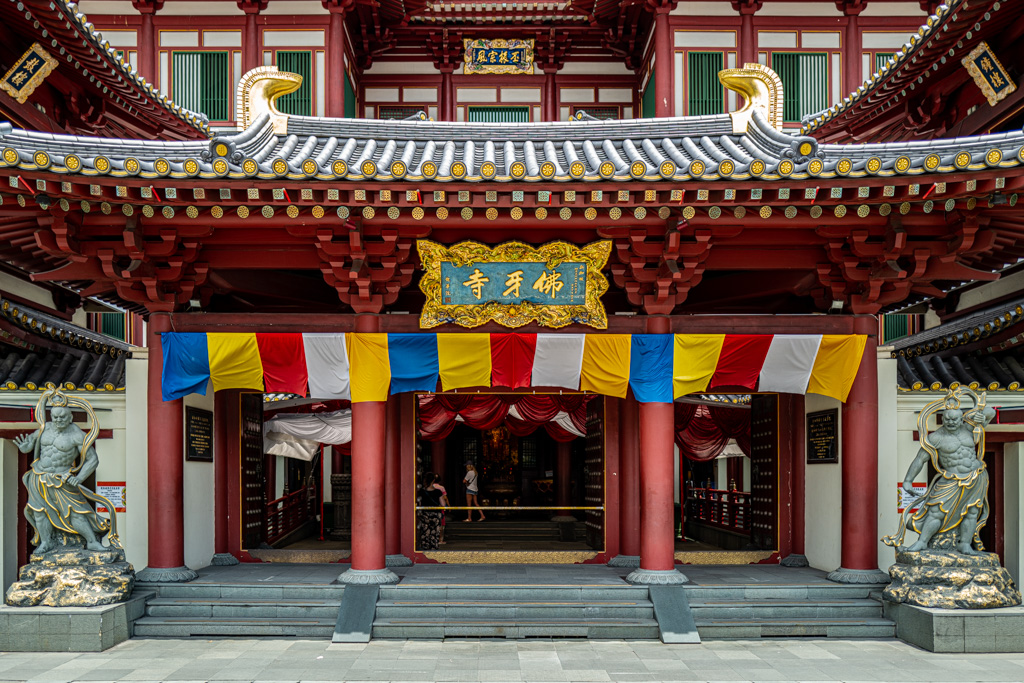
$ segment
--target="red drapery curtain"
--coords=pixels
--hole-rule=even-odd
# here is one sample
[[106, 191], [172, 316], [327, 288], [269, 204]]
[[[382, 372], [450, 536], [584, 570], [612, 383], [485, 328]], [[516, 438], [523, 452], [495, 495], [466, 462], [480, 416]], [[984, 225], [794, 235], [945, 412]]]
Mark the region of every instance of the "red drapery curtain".
[[[525, 436], [532, 433], [542, 426], [554, 440], [562, 442], [571, 441], [579, 436], [552, 421], [561, 411], [567, 413], [575, 429], [581, 433], [586, 434], [586, 403], [591, 397], [579, 394], [565, 395], [532, 395], [488, 394], [454, 395], [433, 395], [422, 397], [419, 402], [420, 438], [430, 441], [445, 439], [455, 427], [457, 415], [469, 427], [482, 430], [492, 429], [504, 423], [515, 436]], [[514, 404], [519, 418], [509, 415], [509, 408]]]
[[730, 438], [735, 439], [742, 451], [749, 456], [750, 438], [750, 411], [746, 409], [683, 403], [675, 403], [675, 439], [683, 456], [696, 461], [706, 461], [714, 459], [722, 453]]

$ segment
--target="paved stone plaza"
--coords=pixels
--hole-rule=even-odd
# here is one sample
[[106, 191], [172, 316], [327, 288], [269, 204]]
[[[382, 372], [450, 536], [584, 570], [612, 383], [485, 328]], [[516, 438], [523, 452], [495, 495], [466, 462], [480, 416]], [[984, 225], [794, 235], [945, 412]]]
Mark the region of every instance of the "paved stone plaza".
[[848, 641], [798, 640], [720, 641], [696, 645], [668, 645], [637, 641], [499, 641], [495, 640], [401, 641], [375, 641], [368, 644], [334, 645], [325, 642], [296, 640], [179, 640], [135, 639], [99, 654], [0, 654], [0, 680], [5, 681], [148, 681], [290, 681], [313, 680], [350, 681], [886, 681], [1024, 681], [1024, 654], [936, 655], [893, 640]]

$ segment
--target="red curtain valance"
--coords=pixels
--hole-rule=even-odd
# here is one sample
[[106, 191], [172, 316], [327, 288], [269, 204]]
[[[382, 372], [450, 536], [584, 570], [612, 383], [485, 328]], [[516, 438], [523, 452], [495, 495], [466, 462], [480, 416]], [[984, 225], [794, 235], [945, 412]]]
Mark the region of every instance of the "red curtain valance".
[[749, 457], [750, 451], [750, 410], [746, 409], [677, 402], [675, 406], [675, 438], [682, 454], [689, 459], [697, 461], [707, 461], [718, 457], [724, 450], [730, 438], [735, 439], [741, 450]]
[[[471, 395], [447, 394], [423, 396], [419, 401], [419, 435], [423, 440], [434, 441], [446, 438], [454, 428], [458, 417], [469, 427], [481, 430], [490, 430], [504, 423], [515, 436], [526, 436], [542, 426], [555, 441], [567, 442], [579, 437], [552, 420], [562, 411], [568, 415], [573, 427], [581, 434], [586, 434], [586, 403], [591, 397], [580, 394], [554, 395], [475, 394]], [[517, 416], [509, 411], [514, 406]]]

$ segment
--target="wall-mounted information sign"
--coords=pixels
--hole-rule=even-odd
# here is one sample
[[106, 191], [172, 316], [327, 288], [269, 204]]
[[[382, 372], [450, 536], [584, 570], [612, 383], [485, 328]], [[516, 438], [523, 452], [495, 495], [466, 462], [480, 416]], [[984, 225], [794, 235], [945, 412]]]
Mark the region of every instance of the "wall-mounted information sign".
[[190, 461], [213, 462], [213, 412], [193, 407], [186, 407], [185, 411], [186, 425], [186, 460]]
[[807, 414], [806, 437], [806, 456], [808, 464], [819, 463], [838, 463], [838, 409], [830, 409]]

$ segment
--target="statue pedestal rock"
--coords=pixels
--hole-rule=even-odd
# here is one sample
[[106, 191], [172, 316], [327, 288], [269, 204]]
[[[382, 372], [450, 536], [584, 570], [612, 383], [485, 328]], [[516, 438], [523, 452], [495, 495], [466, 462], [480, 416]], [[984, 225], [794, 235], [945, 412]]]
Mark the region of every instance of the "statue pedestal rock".
[[55, 549], [45, 554], [32, 554], [29, 563], [20, 569], [19, 580], [12, 584], [6, 593], [6, 604], [17, 607], [43, 606], [60, 607], [84, 607], [106, 605], [126, 601], [133, 590], [135, 578], [132, 566], [126, 561], [123, 549], [110, 547], [100, 551], [86, 549], [82, 536], [59, 533], [60, 539]]
[[[890, 568], [891, 583], [883, 593], [885, 600], [930, 608], [961, 609], [984, 609], [1021, 605], [1021, 595], [1006, 569], [1000, 567], [997, 554], [984, 552], [979, 532], [988, 520], [989, 508], [987, 498], [989, 479], [984, 460], [985, 446], [985, 428], [995, 415], [995, 411], [986, 405], [986, 394], [959, 387], [921, 409], [918, 421], [921, 446], [903, 481], [903, 488], [909, 495], [914, 496], [913, 481], [930, 461], [936, 473], [923, 496], [907, 503], [897, 534], [883, 538], [883, 542], [896, 548], [896, 564]], [[920, 535], [912, 545], [904, 548], [904, 538], [909, 530]], [[941, 424], [929, 432], [930, 418], [941, 413]], [[963, 400], [971, 398], [974, 406], [963, 406]]]
[[976, 555], [964, 555], [954, 550], [931, 549], [911, 552], [899, 547], [896, 554], [896, 563], [889, 570], [893, 582], [884, 589], [883, 598], [889, 601], [933, 608], [958, 609], [983, 609], [1021, 605], [1021, 595], [1007, 570], [1000, 566], [996, 553], [983, 553]]
[[[35, 432], [14, 438], [14, 444], [24, 453], [33, 453], [31, 466], [23, 478], [28, 500], [23, 513], [35, 532], [32, 542], [37, 546], [28, 564], [20, 569], [19, 578], [7, 591], [6, 603], [11, 606], [90, 607], [123, 602], [129, 598], [135, 582], [133, 567], [127, 562], [118, 537], [115, 507], [109, 500], [86, 487], [85, 483], [96, 470], [99, 460], [93, 445], [99, 433], [99, 425], [90, 404], [82, 399], [66, 396], [56, 388], [42, 393], [35, 410], [38, 428]], [[87, 433], [73, 423], [72, 405], [83, 408], [89, 414], [91, 426]], [[97, 513], [95, 503], [101, 504], [110, 514], [109, 520]], [[46, 405], [51, 405], [50, 422], [46, 422]], [[102, 544], [106, 536], [110, 545]]]

